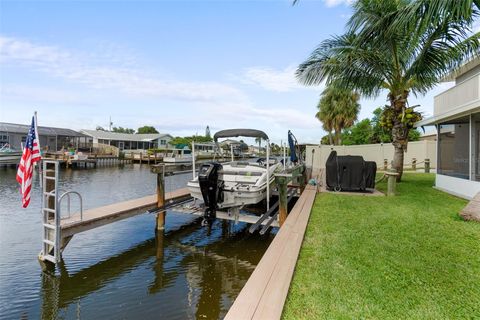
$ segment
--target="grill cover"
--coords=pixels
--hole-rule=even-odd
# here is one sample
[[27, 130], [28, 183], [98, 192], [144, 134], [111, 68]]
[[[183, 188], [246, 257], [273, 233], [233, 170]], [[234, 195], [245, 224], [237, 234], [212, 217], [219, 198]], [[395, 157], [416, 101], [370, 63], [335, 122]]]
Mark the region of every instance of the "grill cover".
[[328, 190], [342, 191], [364, 191], [368, 188], [375, 188], [376, 163], [371, 161], [364, 161], [363, 157], [359, 156], [337, 156], [336, 151], [332, 151], [327, 160], [326, 165], [326, 182]]

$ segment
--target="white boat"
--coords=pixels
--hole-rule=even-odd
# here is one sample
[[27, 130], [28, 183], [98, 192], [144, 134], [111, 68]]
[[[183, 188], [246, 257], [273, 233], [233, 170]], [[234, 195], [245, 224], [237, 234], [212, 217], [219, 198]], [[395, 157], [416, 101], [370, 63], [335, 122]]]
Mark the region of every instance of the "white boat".
[[[267, 174], [266, 164], [262, 163], [243, 161], [234, 161], [221, 164], [221, 168], [218, 172], [218, 180], [223, 183], [221, 202], [217, 202], [217, 208], [220, 209], [243, 206], [258, 203], [266, 198], [266, 187], [267, 175], [272, 185], [274, 178], [274, 173], [282, 165], [276, 161], [270, 161], [269, 174]], [[203, 196], [197, 176], [194, 180], [189, 181], [187, 185], [193, 198], [203, 200]], [[200, 168], [200, 172], [204, 166], [210, 166], [206, 164]]]
[[192, 159], [191, 150], [187, 149], [174, 149], [173, 151], [164, 156], [163, 161], [165, 163], [173, 163], [178, 164], [191, 163]]
[[[240, 161], [233, 161], [225, 163], [212, 162], [206, 163], [200, 166], [198, 176], [189, 181], [187, 185], [192, 196], [203, 201], [206, 208], [205, 215], [206, 221], [215, 218], [216, 209], [239, 209], [246, 205], [256, 204], [266, 199], [268, 211], [271, 192], [270, 186], [274, 181], [274, 172], [281, 170], [281, 165], [277, 160], [269, 158], [269, 148], [267, 146], [267, 158], [256, 162]], [[246, 129], [232, 129], [218, 132], [214, 135], [214, 141], [218, 144], [218, 138], [237, 137], [241, 136], [252, 137], [259, 137], [265, 140], [269, 146], [269, 138], [264, 132], [258, 130]]]
[[18, 164], [20, 161], [22, 154], [22, 152], [14, 149], [12, 148], [7, 144], [6, 144], [1, 147], [0, 148], [0, 165], [9, 165]]

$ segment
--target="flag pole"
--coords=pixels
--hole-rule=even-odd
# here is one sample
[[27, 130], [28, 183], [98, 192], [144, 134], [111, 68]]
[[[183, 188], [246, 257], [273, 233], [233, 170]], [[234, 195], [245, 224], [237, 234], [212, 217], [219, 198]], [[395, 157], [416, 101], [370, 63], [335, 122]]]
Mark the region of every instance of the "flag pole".
[[[34, 117], [35, 133], [38, 139], [38, 145], [40, 153], [40, 156], [42, 156], [40, 141], [40, 138], [38, 130], [38, 126], [37, 111], [34, 111]], [[38, 168], [40, 184], [40, 187], [43, 187], [43, 181], [42, 162], [42, 157], [40, 157], [40, 160], [38, 164]], [[37, 163], [34, 164], [37, 165]]]

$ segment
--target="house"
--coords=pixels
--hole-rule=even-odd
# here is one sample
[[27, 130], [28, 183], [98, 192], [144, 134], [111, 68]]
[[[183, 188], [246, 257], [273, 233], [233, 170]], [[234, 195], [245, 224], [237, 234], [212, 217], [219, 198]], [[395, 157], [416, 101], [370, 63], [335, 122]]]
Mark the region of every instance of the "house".
[[264, 153], [266, 152], [266, 148], [264, 147], [259, 148], [259, 146], [249, 145], [248, 148], [248, 153], [253, 154], [257, 154]]
[[224, 148], [222, 149], [227, 149], [229, 150], [231, 145], [233, 145], [235, 149], [235, 147], [239, 147], [242, 143], [242, 142], [232, 139], [226, 139], [219, 143], [220, 147]]
[[156, 134], [133, 134], [119, 133], [107, 131], [82, 129], [81, 132], [89, 137], [89, 142], [93, 144], [94, 146], [100, 144], [114, 146], [121, 150], [146, 150], [152, 148], [169, 149], [169, 142], [174, 138], [169, 134], [164, 134], [160, 133]]
[[[79, 132], [66, 128], [38, 126], [38, 132], [40, 145], [43, 150], [54, 151], [58, 151], [65, 148], [73, 147], [77, 148], [86, 144], [88, 140], [87, 136]], [[8, 123], [0, 122], [0, 147], [6, 144], [10, 145], [13, 149], [21, 150], [23, 142], [24, 144], [31, 125]]]
[[451, 88], [434, 97], [434, 113], [433, 117], [423, 120], [416, 124], [417, 127], [435, 125], [437, 132], [437, 171], [435, 184], [436, 188], [467, 199], [473, 198], [480, 190], [480, 166], [479, 162], [480, 154], [480, 58], [476, 57], [464, 65], [457, 71], [448, 75], [443, 81], [455, 81], [455, 85]]

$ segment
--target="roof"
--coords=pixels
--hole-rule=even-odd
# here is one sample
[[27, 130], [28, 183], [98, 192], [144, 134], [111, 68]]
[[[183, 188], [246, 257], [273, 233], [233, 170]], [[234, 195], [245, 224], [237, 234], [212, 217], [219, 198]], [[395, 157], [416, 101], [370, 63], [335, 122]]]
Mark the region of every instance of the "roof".
[[97, 139], [109, 140], [128, 141], [135, 141], [146, 142], [156, 140], [165, 137], [174, 138], [170, 135], [165, 133], [151, 134], [132, 134], [112, 132], [108, 131], [94, 130], [90, 130], [82, 129], [81, 132], [87, 135]]
[[469, 104], [470, 105], [465, 105], [458, 108], [453, 109], [438, 115], [427, 118], [415, 123], [415, 127], [421, 127], [425, 126], [434, 125], [438, 123], [449, 121], [466, 116], [470, 114], [480, 112], [480, 106], [473, 107]]
[[226, 129], [228, 130], [224, 130], [216, 132], [214, 136], [214, 141], [218, 141], [218, 138], [239, 137], [239, 136], [250, 137], [259, 137], [265, 140], [269, 139], [267, 135], [262, 131], [253, 129]]
[[[72, 129], [52, 127], [38, 126], [38, 131], [39, 135], [53, 136], [57, 136], [84, 137], [85, 135]], [[0, 122], [0, 132], [7, 132], [14, 133], [27, 134], [30, 128], [30, 125], [17, 124]]]
[[464, 64], [460, 67], [452, 71], [443, 78], [440, 80], [443, 82], [455, 81], [456, 78], [465, 73], [480, 65], [480, 56], [476, 56]]

